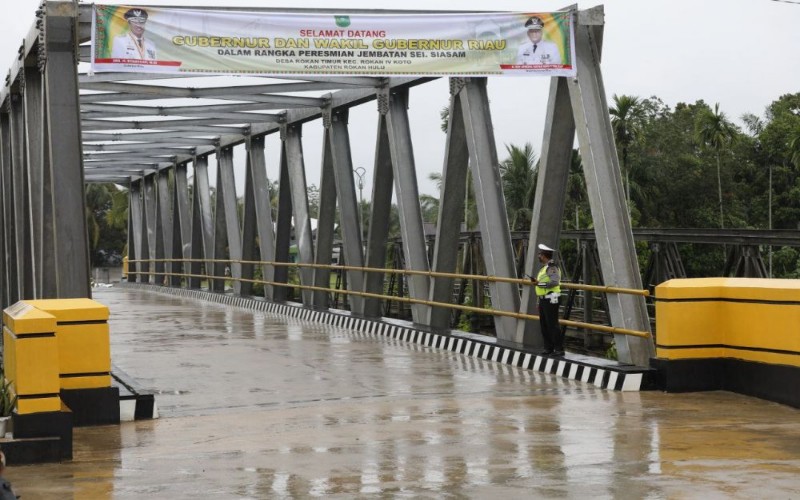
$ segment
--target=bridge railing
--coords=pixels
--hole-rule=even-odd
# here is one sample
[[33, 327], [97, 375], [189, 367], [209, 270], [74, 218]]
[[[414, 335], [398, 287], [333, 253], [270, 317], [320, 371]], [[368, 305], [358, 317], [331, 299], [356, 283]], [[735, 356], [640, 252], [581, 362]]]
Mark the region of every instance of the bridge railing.
[[[311, 291], [430, 306], [488, 315], [510, 317], [523, 320], [540, 320], [538, 315], [504, 310], [420, 299], [409, 297], [382, 294], [337, 288], [322, 287], [313, 285], [253, 278], [246, 278], [230, 275], [220, 276], [215, 274], [175, 272], [164, 270], [155, 272], [147, 269], [155, 269], [155, 264], [182, 264], [199, 263], [204, 265], [219, 264], [230, 266], [234, 264], [243, 265], [280, 267], [300, 269], [323, 269], [333, 271], [346, 271], [389, 274], [408, 276], [416, 275], [437, 278], [462, 279], [516, 284], [522, 286], [533, 286], [532, 280], [494, 276], [387, 268], [373, 268], [357, 266], [287, 262], [220, 259], [137, 259], [129, 261], [128, 275], [145, 276], [157, 276], [163, 278], [165, 284], [170, 277], [206, 280], [210, 283], [215, 280], [238, 282]], [[619, 334], [645, 338], [651, 338], [649, 332], [570, 320], [560, 318], [559, 323], [563, 326], [612, 334]], [[561, 281], [562, 288], [604, 293], [615, 293], [642, 296], [646, 297], [650, 295], [648, 290], [633, 289], [621, 287], [578, 284]], [[137, 264], [142, 264], [143, 270], [137, 271]]]

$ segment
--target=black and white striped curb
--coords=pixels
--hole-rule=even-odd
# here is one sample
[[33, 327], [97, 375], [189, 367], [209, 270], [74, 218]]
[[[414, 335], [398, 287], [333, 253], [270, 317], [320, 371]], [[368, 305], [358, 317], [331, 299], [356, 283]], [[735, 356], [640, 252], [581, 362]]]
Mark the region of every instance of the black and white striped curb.
[[584, 355], [581, 360], [549, 357], [494, 344], [495, 339], [477, 340], [476, 335], [455, 333], [451, 335], [438, 334], [384, 321], [352, 317], [346, 312], [317, 311], [294, 305], [274, 303], [256, 299], [200, 290], [164, 287], [142, 283], [126, 283], [122, 286], [189, 298], [197, 299], [281, 315], [317, 323], [321, 323], [372, 335], [379, 335], [403, 341], [464, 354], [464, 355], [555, 375], [592, 384], [603, 389], [622, 391], [641, 391], [647, 369], [623, 366], [595, 365]]

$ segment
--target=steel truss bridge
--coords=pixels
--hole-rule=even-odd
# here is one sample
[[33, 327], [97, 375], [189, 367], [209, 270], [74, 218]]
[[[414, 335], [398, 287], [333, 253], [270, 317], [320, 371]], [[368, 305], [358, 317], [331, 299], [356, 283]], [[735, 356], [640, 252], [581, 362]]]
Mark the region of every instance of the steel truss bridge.
[[[529, 251], [520, 265], [515, 258], [500, 179], [486, 78], [450, 78], [449, 114], [439, 216], [432, 251], [426, 248], [408, 114], [409, 94], [430, 78], [325, 77], [241, 79], [130, 73], [88, 73], [79, 70], [90, 58], [91, 5], [65, 0], [44, 1], [0, 92], [0, 197], [0, 304], [3, 308], [23, 298], [90, 297], [84, 183], [113, 182], [129, 187], [129, 257], [140, 280], [154, 280], [155, 275], [171, 276], [170, 286], [201, 287], [201, 275], [209, 275], [212, 290], [223, 291], [227, 260], [237, 296], [251, 295], [255, 267], [260, 267], [267, 301], [285, 301], [290, 247], [296, 241], [303, 306], [323, 310], [329, 307], [330, 267], [338, 209], [343, 259], [348, 264], [347, 289], [354, 292], [349, 299], [353, 315], [371, 319], [381, 316], [380, 303], [369, 296], [383, 293], [384, 275], [362, 270], [386, 267], [390, 205], [394, 192], [400, 216], [403, 260], [407, 279], [413, 322], [434, 330], [450, 328], [450, 309], [430, 304], [451, 303], [460, 237], [460, 226], [469, 170], [477, 203], [481, 249], [489, 282], [493, 307], [520, 315], [494, 316], [497, 339], [531, 347], [541, 346], [538, 322], [527, 319], [536, 312], [535, 296], [515, 279], [535, 274], [536, 256]], [[645, 297], [621, 291], [643, 289], [609, 116], [600, 63], [604, 28], [603, 7], [573, 11], [578, 74], [576, 78], [551, 78], [537, 188], [527, 246], [560, 241], [570, 156], [577, 135], [594, 225], [593, 238], [603, 283], [618, 290], [606, 294], [610, 324], [619, 331], [650, 332]], [[350, 150], [356, 145], [349, 135], [349, 110], [364, 105], [376, 107], [377, 130], [367, 235], [363, 239]], [[311, 232], [302, 127], [313, 120], [323, 124], [319, 211], [316, 232]], [[620, 361], [646, 367], [654, 353], [652, 337], [614, 333]], [[277, 216], [272, 216], [264, 139], [272, 133], [280, 138]], [[234, 147], [245, 146], [246, 179], [244, 193], [237, 193], [234, 175]], [[208, 181], [211, 168], [216, 168], [215, 196]], [[239, 197], [245, 199], [242, 215], [236, 210]]]

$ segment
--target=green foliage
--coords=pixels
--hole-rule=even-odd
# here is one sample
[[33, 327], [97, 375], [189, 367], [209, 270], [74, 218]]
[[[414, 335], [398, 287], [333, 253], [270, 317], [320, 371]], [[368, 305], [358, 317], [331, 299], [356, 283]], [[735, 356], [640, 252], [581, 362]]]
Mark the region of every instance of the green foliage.
[[12, 394], [11, 387], [11, 381], [6, 380], [3, 373], [0, 371], [0, 417], [6, 417], [10, 416], [17, 402], [17, 396]]
[[[476, 326], [477, 322], [475, 313], [468, 311], [462, 311], [459, 317], [459, 321], [456, 327], [457, 330], [465, 332], [477, 332]], [[465, 292], [465, 300], [463, 305], [468, 306], [472, 306], [474, 305], [472, 289], [472, 283], [469, 283]]]
[[567, 186], [567, 197], [565, 205], [564, 229], [578, 229], [591, 227], [591, 220], [582, 162], [579, 151], [573, 148]]
[[607, 349], [605, 354], [605, 358], [613, 360], [618, 360], [618, 354], [615, 342], [612, 340], [611, 344]]
[[91, 266], [116, 265], [126, 249], [127, 239], [127, 190], [122, 190], [112, 183], [89, 183], [85, 188], [86, 221], [89, 243]]
[[500, 163], [500, 170], [510, 230], [525, 230], [530, 228], [534, 195], [536, 187], [538, 160], [531, 143], [527, 143], [521, 148], [515, 145], [506, 145], [508, 157]]
[[721, 155], [723, 150], [731, 145], [737, 135], [737, 129], [727, 119], [726, 115], [719, 110], [719, 105], [717, 102], [713, 111], [706, 109], [701, 110], [695, 122], [695, 139], [705, 148], [714, 151], [716, 158], [718, 193], [720, 219], [720, 227], [725, 228], [724, 218], [723, 199], [721, 168]]
[[611, 122], [617, 146], [621, 155], [621, 166], [624, 179], [624, 183], [627, 202], [630, 206], [630, 181], [628, 155], [629, 149], [638, 139], [641, 132], [645, 114], [640, 98], [633, 96], [624, 95], [620, 96], [613, 95], [614, 106], [610, 108]]
[[446, 106], [440, 109], [440, 118], [441, 120], [440, 127], [441, 131], [446, 133], [449, 125], [450, 111], [449, 107]]
[[796, 279], [800, 278], [800, 249], [788, 247], [783, 247], [773, 252], [773, 271], [774, 275], [789, 279]]

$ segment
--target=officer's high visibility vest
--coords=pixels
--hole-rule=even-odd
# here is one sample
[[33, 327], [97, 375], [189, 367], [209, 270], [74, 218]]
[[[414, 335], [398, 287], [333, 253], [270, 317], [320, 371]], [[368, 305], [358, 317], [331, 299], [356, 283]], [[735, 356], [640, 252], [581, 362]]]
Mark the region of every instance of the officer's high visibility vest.
[[547, 274], [548, 265], [544, 265], [540, 270], [537, 276], [537, 281], [538, 283], [535, 287], [536, 295], [540, 297], [545, 295], [549, 293], [561, 293], [560, 285], [550, 288], [539, 286], [539, 284], [546, 284], [550, 282], [550, 278]]

